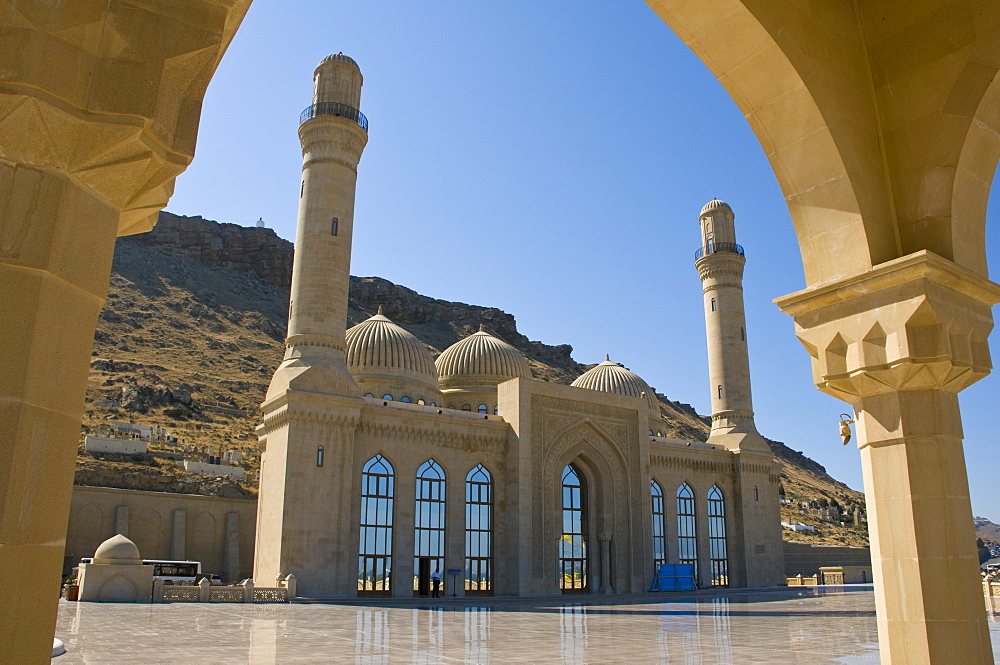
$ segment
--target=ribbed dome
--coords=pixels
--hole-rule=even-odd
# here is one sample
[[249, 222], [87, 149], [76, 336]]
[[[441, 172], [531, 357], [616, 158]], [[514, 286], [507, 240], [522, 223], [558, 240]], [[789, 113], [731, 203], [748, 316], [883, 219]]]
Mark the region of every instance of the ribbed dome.
[[359, 69], [360, 68], [356, 61], [341, 52], [336, 54], [329, 55], [321, 60], [318, 67], [330, 62], [337, 62], [349, 64]]
[[732, 212], [731, 207], [727, 203], [716, 198], [713, 198], [713, 200], [709, 201], [702, 209], [700, 214], [703, 215], [713, 210], [722, 209]]
[[481, 330], [457, 342], [444, 351], [436, 360], [435, 364], [442, 388], [456, 388], [474, 386], [494, 386], [504, 381], [514, 378], [532, 378], [531, 370], [525, 358], [517, 349], [500, 339], [486, 332]]
[[122, 534], [117, 534], [102, 543], [95, 552], [93, 558], [94, 564], [140, 565], [142, 561], [139, 551], [135, 544]]
[[425, 345], [416, 337], [384, 316], [380, 307], [377, 314], [348, 329], [345, 334], [347, 368], [356, 378], [370, 376], [386, 377], [391, 376], [413, 379], [437, 389], [437, 375], [432, 357]]
[[612, 361], [606, 355], [606, 360], [588, 371], [573, 381], [572, 386], [605, 392], [644, 398], [652, 411], [658, 410], [657, 401], [653, 391], [645, 381], [635, 373]]

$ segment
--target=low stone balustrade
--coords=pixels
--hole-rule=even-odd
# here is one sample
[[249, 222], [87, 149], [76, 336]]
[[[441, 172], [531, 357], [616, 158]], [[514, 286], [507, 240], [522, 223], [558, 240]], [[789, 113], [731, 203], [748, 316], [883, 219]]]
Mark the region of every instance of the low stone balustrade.
[[257, 587], [252, 580], [247, 580], [238, 586], [212, 586], [207, 578], [196, 585], [168, 585], [160, 578], [153, 578], [152, 603], [186, 602], [217, 603], [264, 603], [287, 602], [296, 596], [296, 580], [293, 574], [277, 576], [277, 587]]
[[996, 614], [1000, 609], [1000, 581], [998, 573], [993, 572], [984, 576], [983, 581], [983, 589], [985, 600], [986, 609], [989, 614]]

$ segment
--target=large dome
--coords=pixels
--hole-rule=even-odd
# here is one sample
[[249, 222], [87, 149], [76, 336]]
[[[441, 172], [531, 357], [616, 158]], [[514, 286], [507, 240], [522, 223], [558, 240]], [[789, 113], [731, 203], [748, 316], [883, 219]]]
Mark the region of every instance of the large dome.
[[514, 378], [532, 378], [531, 370], [525, 358], [517, 349], [500, 339], [486, 332], [481, 327], [479, 331], [457, 342], [445, 350], [435, 362], [441, 389], [481, 387], [494, 387], [501, 382]]
[[571, 385], [575, 387], [642, 398], [646, 401], [651, 411], [658, 411], [658, 404], [653, 391], [645, 381], [635, 373], [612, 361], [606, 355], [606, 360], [578, 377]]
[[377, 314], [348, 329], [345, 334], [347, 367], [356, 380], [367, 379], [400, 379], [409, 380], [433, 389], [437, 390], [437, 375], [432, 357], [424, 344], [416, 337], [384, 316], [380, 307]]
[[704, 215], [709, 212], [720, 209], [732, 212], [732, 209], [729, 204], [716, 198], [714, 198], [702, 207], [700, 215]]
[[139, 551], [135, 544], [126, 537], [120, 534], [116, 534], [99, 545], [93, 556], [93, 563], [98, 564], [133, 565], [140, 565], [142, 561]]

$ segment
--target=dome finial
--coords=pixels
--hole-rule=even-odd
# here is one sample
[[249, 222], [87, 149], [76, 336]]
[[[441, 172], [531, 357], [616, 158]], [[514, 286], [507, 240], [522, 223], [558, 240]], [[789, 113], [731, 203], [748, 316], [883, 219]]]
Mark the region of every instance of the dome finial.
[[485, 324], [481, 322], [479, 325], [479, 332], [486, 332], [485, 329]]
[[610, 359], [609, 354], [606, 353], [605, 361], [608, 361], [609, 363]]
[[379, 305], [377, 311], [377, 315], [384, 315], [383, 312], [383, 306], [381, 305]]

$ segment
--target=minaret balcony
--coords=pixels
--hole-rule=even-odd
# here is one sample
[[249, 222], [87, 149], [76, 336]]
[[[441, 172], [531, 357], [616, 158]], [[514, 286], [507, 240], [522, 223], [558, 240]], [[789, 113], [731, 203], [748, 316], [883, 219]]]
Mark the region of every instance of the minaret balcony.
[[698, 249], [695, 254], [695, 261], [711, 254], [726, 253], [737, 254], [741, 256], [745, 256], [743, 247], [736, 243], [711, 243]]
[[337, 102], [319, 102], [308, 107], [300, 114], [300, 124], [312, 118], [323, 115], [342, 117], [355, 122], [367, 132], [368, 130], [368, 122], [365, 116], [360, 110], [345, 104]]

